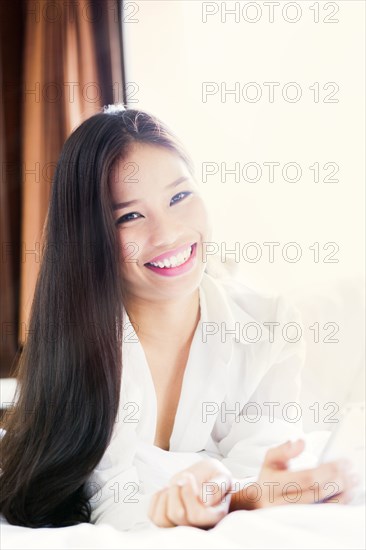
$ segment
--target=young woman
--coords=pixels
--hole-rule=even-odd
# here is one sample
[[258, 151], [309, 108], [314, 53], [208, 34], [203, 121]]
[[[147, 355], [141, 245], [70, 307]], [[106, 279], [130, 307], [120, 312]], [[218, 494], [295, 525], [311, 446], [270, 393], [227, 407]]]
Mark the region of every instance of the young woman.
[[57, 165], [44, 236], [43, 258], [32, 307], [29, 336], [18, 369], [19, 393], [16, 406], [5, 422], [6, 433], [1, 441], [0, 511], [10, 523], [34, 527], [70, 525], [87, 521], [108, 521], [125, 530], [147, 520], [164, 527], [179, 525], [212, 526], [229, 511], [296, 502], [309, 503], [330, 497], [328, 483], [334, 483], [339, 501], [345, 501], [353, 482], [344, 464], [336, 462], [296, 471], [289, 470], [289, 460], [299, 456], [304, 448], [304, 441], [282, 443], [301, 434], [300, 424], [282, 415], [284, 405], [298, 400], [299, 374], [302, 363], [302, 345], [293, 335], [285, 340], [273, 331], [277, 324], [297, 320], [282, 300], [260, 295], [228, 277], [217, 279], [207, 269], [207, 246], [211, 238], [211, 225], [187, 155], [170, 130], [149, 113], [112, 107], [82, 123], [66, 141]]

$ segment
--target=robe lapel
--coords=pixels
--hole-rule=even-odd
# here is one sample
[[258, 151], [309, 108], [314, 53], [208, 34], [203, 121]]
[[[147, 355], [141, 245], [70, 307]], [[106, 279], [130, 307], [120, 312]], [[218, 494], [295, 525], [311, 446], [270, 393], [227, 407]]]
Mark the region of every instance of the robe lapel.
[[123, 327], [127, 335], [122, 344], [122, 360], [123, 364], [122, 381], [122, 387], [126, 388], [131, 409], [136, 408], [138, 421], [136, 424], [136, 432], [141, 440], [147, 443], [153, 444], [154, 442], [157, 418], [157, 405], [155, 389], [144, 351], [131, 322], [125, 309], [124, 308], [123, 313], [124, 322]]
[[[213, 428], [221, 404], [227, 392], [228, 370], [233, 351], [231, 337], [223, 341], [219, 332], [206, 339], [206, 330], [208, 321], [215, 326], [226, 318], [226, 310], [217, 294], [212, 295], [213, 288], [204, 283], [206, 276], [205, 274], [200, 289], [200, 306], [201, 314], [192, 343], [183, 380], [182, 389], [170, 443], [170, 451], [195, 452], [203, 450]], [[207, 306], [219, 298], [218, 309], [219, 317], [215, 309]]]

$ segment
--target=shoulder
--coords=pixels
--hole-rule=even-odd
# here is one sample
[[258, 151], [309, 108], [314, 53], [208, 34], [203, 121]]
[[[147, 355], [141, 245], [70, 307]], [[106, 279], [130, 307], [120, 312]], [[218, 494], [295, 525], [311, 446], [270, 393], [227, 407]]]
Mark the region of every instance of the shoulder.
[[299, 312], [290, 299], [285, 295], [281, 293], [271, 293], [260, 289], [256, 289], [247, 285], [247, 283], [239, 280], [231, 279], [222, 283], [224, 289], [233, 308], [238, 308], [247, 313], [260, 322], [273, 321], [278, 318], [283, 321], [288, 320], [289, 323], [292, 320], [299, 319]]
[[262, 324], [268, 322], [279, 320], [287, 322], [299, 320], [299, 312], [288, 297], [282, 293], [269, 292], [261, 288], [256, 288], [249, 283], [238, 271], [233, 271], [228, 269], [219, 273], [210, 271], [204, 274], [205, 290], [209, 287], [208, 298], [214, 300], [220, 297], [225, 301], [226, 305], [231, 312], [234, 318], [240, 319], [243, 315], [247, 318]]
[[286, 348], [291, 348], [292, 353], [304, 347], [304, 333], [302, 319], [299, 311], [283, 293], [270, 292], [256, 288], [245, 280], [239, 272], [233, 273], [228, 270], [216, 276], [205, 272], [203, 282], [207, 311], [209, 320], [217, 320], [220, 324], [221, 330], [232, 331], [237, 345], [244, 344], [245, 354], [251, 353], [256, 357], [262, 352], [269, 356], [272, 362]]

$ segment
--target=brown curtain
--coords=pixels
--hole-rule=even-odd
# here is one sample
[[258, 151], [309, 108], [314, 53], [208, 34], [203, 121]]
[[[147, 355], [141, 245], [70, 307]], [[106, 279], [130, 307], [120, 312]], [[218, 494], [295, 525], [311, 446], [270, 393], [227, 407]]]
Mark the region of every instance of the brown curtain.
[[87, 117], [100, 110], [103, 105], [117, 101], [125, 102], [123, 75], [123, 54], [118, 0], [79, 0], [75, 3], [62, 0], [23, 0], [25, 36], [22, 106], [23, 120], [21, 128], [21, 158], [22, 162], [21, 185], [21, 232], [19, 252], [20, 272], [20, 302], [18, 314], [18, 344], [24, 343], [29, 325], [29, 315], [41, 258], [42, 235], [50, 194], [51, 183], [56, 163], [63, 143], [74, 128]]
[[22, 68], [24, 29], [22, 13], [23, 0], [14, 0], [10, 2], [0, 2], [0, 70], [1, 88], [0, 111], [0, 162], [1, 166], [0, 177], [0, 239], [1, 243], [0, 266], [0, 325], [1, 329], [0, 348], [0, 377], [7, 376], [13, 363], [15, 363], [18, 344], [19, 281], [20, 273], [19, 251], [20, 243], [21, 170], [21, 128]]

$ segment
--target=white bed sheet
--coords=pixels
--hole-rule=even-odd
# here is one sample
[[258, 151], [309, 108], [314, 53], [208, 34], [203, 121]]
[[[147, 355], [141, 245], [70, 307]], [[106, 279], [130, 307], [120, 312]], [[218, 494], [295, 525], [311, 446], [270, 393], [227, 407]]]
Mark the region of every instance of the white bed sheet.
[[1, 550], [20, 549], [117, 549], [121, 548], [156, 549], [161, 548], [184, 549], [188, 548], [217, 549], [231, 548], [270, 549], [365, 549], [365, 505], [328, 504], [279, 506], [255, 511], [241, 511], [230, 514], [214, 528], [207, 531], [189, 527], [179, 527], [168, 529], [152, 527], [126, 532], [118, 530], [108, 524], [83, 524], [76, 526], [53, 529], [49, 528], [33, 529], [10, 525], [1, 518], [0, 526]]

